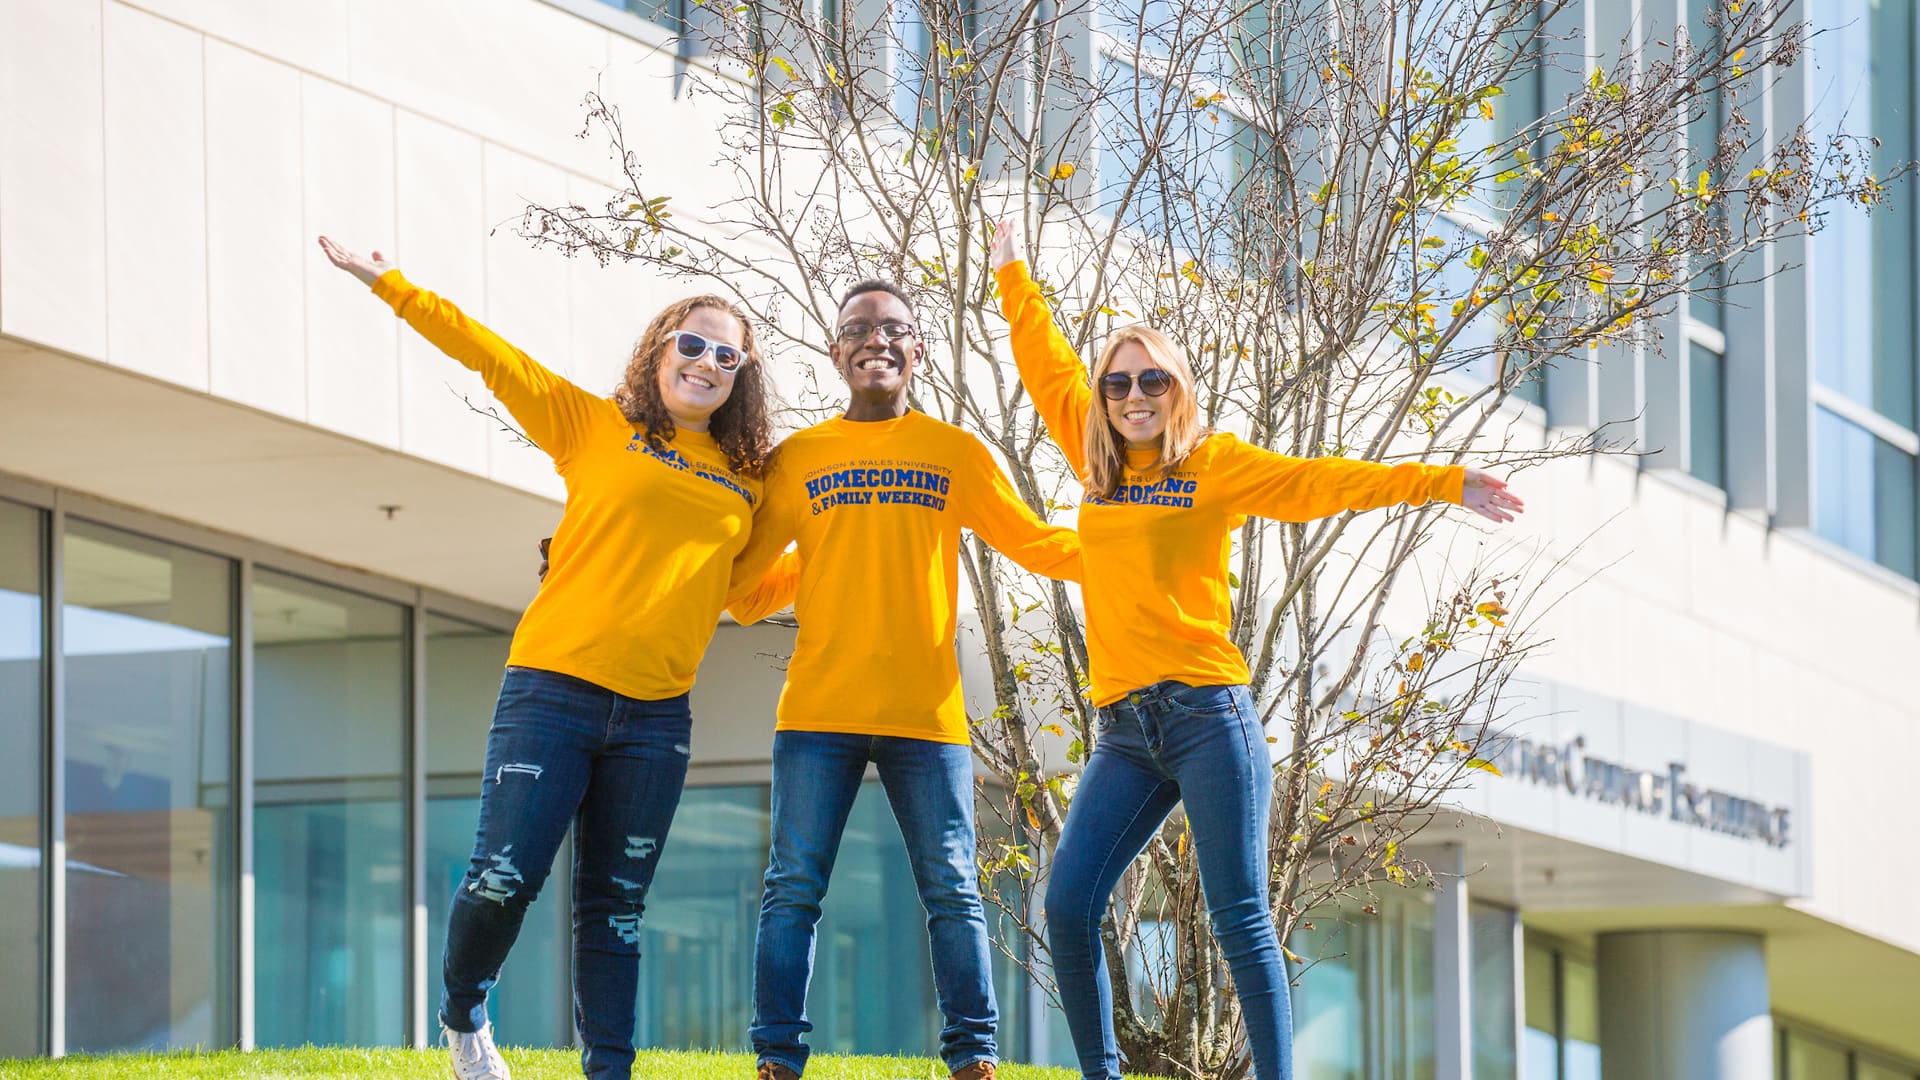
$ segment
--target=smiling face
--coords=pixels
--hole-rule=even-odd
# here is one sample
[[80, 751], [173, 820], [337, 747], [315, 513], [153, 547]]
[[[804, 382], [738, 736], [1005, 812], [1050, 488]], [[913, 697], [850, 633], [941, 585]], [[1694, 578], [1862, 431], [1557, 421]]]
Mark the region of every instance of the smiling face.
[[1105, 399], [1106, 414], [1109, 421], [1129, 449], [1151, 449], [1159, 446], [1167, 428], [1168, 409], [1176, 403], [1177, 385], [1161, 396], [1148, 396], [1140, 386], [1139, 373], [1160, 367], [1138, 341], [1128, 341], [1117, 348], [1103, 375], [1127, 375], [1133, 380], [1127, 396], [1120, 400]]
[[[875, 290], [857, 294], [840, 310], [835, 327], [836, 339], [830, 347], [831, 360], [847, 382], [854, 398], [875, 403], [904, 400], [911, 373], [925, 349], [916, 332], [889, 342], [876, 327], [887, 322], [917, 326], [913, 313], [903, 301], [887, 291]], [[861, 338], [838, 337], [839, 328], [858, 323], [874, 328]]]
[[[661, 400], [676, 426], [693, 431], [707, 431], [712, 413], [726, 403], [732, 390], [736, 373], [720, 370], [711, 349], [696, 358], [683, 357], [676, 339], [670, 338], [663, 344], [657, 375]], [[724, 310], [712, 307], [697, 307], [690, 311], [676, 328], [696, 334], [714, 344], [730, 346], [744, 354], [744, 329], [739, 320]]]

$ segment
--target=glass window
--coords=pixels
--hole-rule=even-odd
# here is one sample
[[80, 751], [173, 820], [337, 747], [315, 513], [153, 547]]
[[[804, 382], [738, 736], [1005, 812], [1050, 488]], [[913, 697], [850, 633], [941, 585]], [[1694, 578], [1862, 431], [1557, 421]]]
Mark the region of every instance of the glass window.
[[1717, 487], [1724, 487], [1724, 359], [1720, 354], [1696, 342], [1687, 342], [1689, 401], [1688, 458], [1690, 475]]
[[[1126, 227], [1169, 241], [1178, 248], [1223, 260], [1232, 250], [1231, 215], [1210, 209], [1230, 205], [1237, 177], [1255, 148], [1245, 124], [1222, 106], [1194, 109], [1188, 95], [1118, 59], [1110, 59], [1097, 110], [1097, 175], [1099, 211]], [[1153, 159], [1143, 170], [1151, 146]]]
[[[426, 909], [429, 1000], [437, 1005], [450, 905], [473, 852], [486, 739], [512, 635], [430, 613], [427, 617], [424, 671], [426, 711]], [[568, 871], [572, 864], [569, 846], [563, 843], [539, 899], [530, 907], [510, 958], [487, 1002], [498, 1040], [512, 1045], [565, 1046], [571, 1043], [570, 981], [571, 923]]]
[[1788, 1031], [1786, 1039], [1785, 1068], [1785, 1080], [1850, 1080], [1848, 1056], [1844, 1048], [1797, 1031]]
[[1815, 528], [1820, 535], [1882, 565], [1911, 577], [1916, 576], [1915, 538], [1916, 528], [1916, 459], [1827, 409], [1816, 409], [1815, 432], [1816, 478], [1815, 499]]
[[1861, 1057], [1856, 1060], [1856, 1069], [1854, 1080], [1914, 1080], [1915, 1070], [1896, 1066]]
[[1562, 1080], [1601, 1080], [1599, 997], [1596, 967], [1591, 961], [1563, 953], [1561, 962], [1564, 1027], [1563, 1031], [1565, 1070]]
[[404, 744], [409, 712], [407, 611], [398, 605], [261, 569], [253, 588], [256, 751], [256, 1036], [260, 1046], [315, 1044], [394, 1045], [404, 1036], [405, 875]]
[[232, 567], [225, 559], [81, 521], [70, 521], [63, 542], [65, 603], [62, 647], [65, 665], [67, 890], [67, 1037], [69, 1049], [92, 1051], [208, 1046], [231, 1042], [234, 953], [230, 776], [232, 714]]
[[1514, 932], [1516, 915], [1507, 909], [1476, 904], [1470, 906], [1471, 1009], [1473, 1068], [1473, 1080], [1512, 1080], [1516, 1075], [1516, 1012], [1514, 966]]
[[1296, 1071], [1301, 1080], [1364, 1080], [1366, 1073], [1365, 1005], [1359, 971], [1366, 958], [1360, 935], [1335, 912], [1327, 911], [1303, 922], [1290, 938], [1289, 949], [1304, 962], [1293, 967], [1293, 1015]]
[[1523, 949], [1524, 1005], [1525, 1024], [1522, 1050], [1525, 1063], [1524, 1075], [1530, 1080], [1557, 1080], [1559, 1073], [1558, 961], [1556, 951], [1530, 940]]
[[[44, 986], [41, 890], [41, 778], [44, 699], [43, 515], [38, 510], [0, 501], [0, 969], [14, 973], [17, 981], [37, 972], [31, 986]], [[0, 1058], [34, 1055], [41, 1050], [39, 1035], [44, 1023], [41, 992], [16, 990], [0, 997]]]
[[[1915, 210], [1910, 201], [1890, 198], [1871, 210], [1842, 208], [1832, 211], [1813, 242], [1819, 266], [1812, 276], [1816, 376], [1821, 383], [1910, 430], [1916, 427], [1914, 313]], [[1815, 97], [1822, 128], [1867, 130], [1879, 141], [1871, 167], [1883, 178], [1894, 164], [1915, 157], [1912, 128], [1914, 10], [1912, 4], [1865, 0], [1822, 5], [1823, 41], [1830, 40], [1835, 81]]]
[[[643, 932], [637, 1038], [650, 1045], [671, 1048], [744, 1049], [750, 1009], [753, 946], [769, 844], [768, 787], [759, 785], [688, 788], [678, 809], [660, 873], [650, 890]], [[817, 935], [815, 971], [809, 994], [810, 1046], [833, 1053], [924, 1055], [937, 1042], [941, 1021], [933, 993], [925, 918], [900, 834], [880, 783], [864, 783], [848, 820]], [[1016, 1021], [1024, 1010], [1025, 980], [996, 948], [994, 964], [996, 987], [1017, 992], [1000, 998], [1003, 1049], [1017, 1057], [1025, 1035]]]
[[932, 92], [928, 63], [932, 52], [930, 31], [926, 23], [920, 0], [894, 0], [892, 7], [894, 19], [892, 49], [893, 110], [900, 121], [909, 128], [918, 128], [933, 103], [924, 99]]
[[632, 13], [675, 32], [679, 32], [682, 26], [682, 8], [679, 0], [598, 0], [605, 5]]
[[[688, 788], [682, 797], [664, 857], [672, 869], [655, 877], [642, 930], [645, 935], [636, 1037], [646, 1044], [691, 1048], [743, 1046], [750, 1020], [754, 939], [768, 854], [769, 789], [764, 785]], [[842, 884], [838, 868], [825, 910], [831, 918], [836, 907], [859, 898]], [[810, 1001], [810, 1013], [818, 1018], [822, 1011]], [[852, 844], [843, 844], [843, 852], [852, 853]]]
[[1436, 1074], [1434, 992], [1433, 910], [1431, 896], [1407, 890], [1384, 890], [1376, 901], [1377, 916], [1337, 909], [1318, 912], [1293, 934], [1288, 946], [1305, 964], [1294, 968], [1295, 1068], [1303, 1080], [1366, 1080], [1373, 1077], [1393, 1077], [1397, 1080], [1429, 1080]]
[[[1690, 170], [1692, 177], [1711, 172], [1710, 183], [1719, 184], [1725, 177], [1711, 169], [1711, 162], [1717, 151], [1722, 130], [1723, 92], [1718, 79], [1708, 79], [1712, 87], [1693, 99], [1687, 107], [1694, 111], [1687, 125]], [[1725, 328], [1721, 290], [1726, 282], [1724, 265], [1716, 259], [1698, 263], [1692, 288], [1700, 291], [1688, 296], [1686, 311], [1688, 318], [1715, 328]], [[1720, 30], [1709, 23], [1710, 0], [1689, 0], [1688, 33], [1694, 47], [1702, 57], [1711, 57], [1719, 51]], [[1719, 227], [1725, 219], [1724, 201], [1717, 200], [1707, 208]]]

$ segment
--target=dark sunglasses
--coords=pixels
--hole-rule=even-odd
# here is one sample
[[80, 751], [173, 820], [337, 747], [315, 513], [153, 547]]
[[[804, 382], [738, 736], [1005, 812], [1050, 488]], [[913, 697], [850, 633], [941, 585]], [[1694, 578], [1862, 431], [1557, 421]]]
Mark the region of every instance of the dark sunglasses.
[[688, 360], [698, 360], [711, 351], [716, 365], [720, 370], [727, 372], [736, 371], [745, 359], [743, 351], [731, 345], [710, 341], [696, 332], [685, 330], [671, 331], [667, 336], [675, 341], [675, 347], [679, 356]]
[[[1155, 368], [1138, 372], [1137, 379], [1141, 392], [1148, 397], [1157, 397], [1165, 395], [1173, 385], [1173, 377], [1166, 371]], [[1103, 375], [1099, 381], [1101, 392], [1106, 399], [1114, 401], [1125, 400], [1130, 394], [1137, 376], [1116, 372]]]
[[851, 322], [843, 324], [837, 329], [838, 337], [841, 342], [863, 342], [877, 330], [884, 342], [890, 343], [916, 333], [916, 329], [912, 324], [898, 321], [888, 321], [877, 323]]

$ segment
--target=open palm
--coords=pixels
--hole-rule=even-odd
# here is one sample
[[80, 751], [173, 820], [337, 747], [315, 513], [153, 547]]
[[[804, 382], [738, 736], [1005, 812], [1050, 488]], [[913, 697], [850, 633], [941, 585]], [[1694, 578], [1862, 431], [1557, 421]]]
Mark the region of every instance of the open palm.
[[327, 237], [322, 236], [318, 238], [320, 247], [334, 266], [350, 273], [365, 284], [370, 285], [392, 267], [377, 250], [368, 259], [346, 249]]
[[1465, 471], [1462, 505], [1471, 511], [1494, 522], [1508, 522], [1524, 511], [1524, 502], [1510, 491], [1506, 482], [1482, 470], [1470, 468]]

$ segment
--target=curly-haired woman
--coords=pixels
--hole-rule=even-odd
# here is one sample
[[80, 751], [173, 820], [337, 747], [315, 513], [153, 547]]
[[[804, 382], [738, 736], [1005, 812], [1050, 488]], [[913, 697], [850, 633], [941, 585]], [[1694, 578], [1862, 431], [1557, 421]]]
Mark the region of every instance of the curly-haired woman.
[[1511, 521], [1524, 507], [1501, 480], [1479, 470], [1408, 462], [1392, 466], [1334, 457], [1303, 459], [1275, 454], [1203, 427], [1186, 355], [1166, 334], [1144, 325], [1122, 327], [1109, 335], [1089, 376], [1016, 252], [1012, 223], [1000, 223], [991, 252], [1021, 378], [1052, 436], [1087, 489], [1079, 517], [1091, 690], [1101, 734], [1082, 775], [1058, 844], [1044, 904], [1059, 993], [1084, 1078], [1120, 1078], [1110, 980], [1097, 929], [1119, 878], [1178, 803], [1184, 803], [1209, 914], [1239, 997], [1256, 1080], [1291, 1077], [1288, 978], [1268, 904], [1266, 853], [1273, 774], [1264, 731], [1248, 690], [1249, 668], [1231, 640], [1228, 562], [1231, 536], [1250, 515], [1298, 523], [1347, 511], [1437, 500], [1456, 503], [1495, 522]]
[[574, 827], [574, 1003], [586, 1076], [625, 1078], [631, 1072], [641, 917], [647, 892], [684, 785], [690, 748], [689, 692], [724, 603], [751, 619], [790, 600], [793, 581], [782, 563], [762, 581], [739, 581], [732, 567], [750, 532], [772, 446], [762, 365], [749, 322], [722, 297], [700, 296], [671, 303], [650, 321], [610, 399], [571, 384], [373, 255], [363, 259], [324, 237], [319, 242], [333, 264], [364, 282], [428, 341], [478, 374], [565, 480], [566, 506], [551, 546], [551, 568], [518, 625], [488, 739], [477, 833], [471, 861], [450, 910], [440, 1014], [458, 1078], [505, 1078], [509, 1074], [491, 1039], [485, 1001], [570, 824]]

